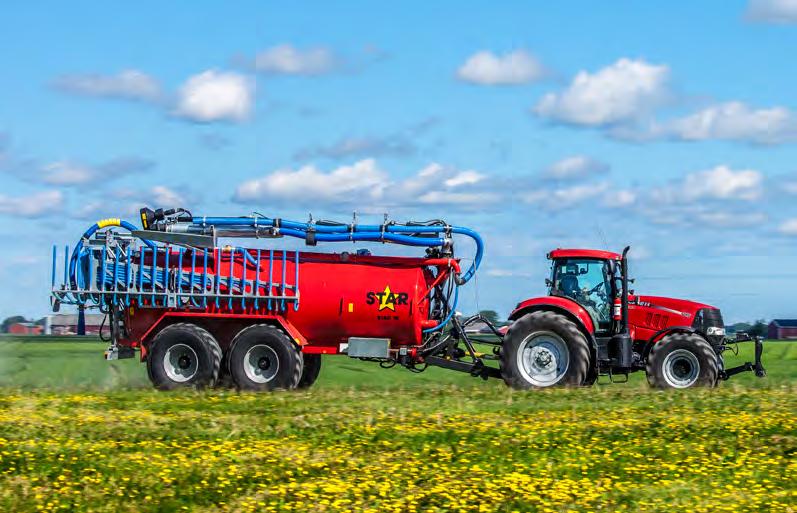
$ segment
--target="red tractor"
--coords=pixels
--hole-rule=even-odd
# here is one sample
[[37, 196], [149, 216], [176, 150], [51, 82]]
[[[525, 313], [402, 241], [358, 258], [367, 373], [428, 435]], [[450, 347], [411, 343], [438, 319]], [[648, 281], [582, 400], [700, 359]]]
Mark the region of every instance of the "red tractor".
[[503, 339], [501, 350], [501, 370], [506, 383], [517, 388], [544, 387], [556, 385], [592, 385], [600, 375], [627, 377], [630, 372], [645, 370], [649, 384], [658, 388], [686, 388], [694, 386], [713, 386], [737, 373], [752, 370], [760, 377], [766, 375], [761, 363], [762, 341], [755, 338], [755, 362], [726, 369], [722, 355], [731, 343], [753, 340], [742, 333], [733, 341], [727, 340], [720, 310], [712, 306], [692, 301], [654, 296], [640, 296], [629, 290], [627, 247], [622, 254], [607, 251], [578, 249], [558, 249], [547, 254], [552, 263], [552, 277], [545, 281], [549, 288], [549, 296], [530, 299], [519, 303], [510, 316], [511, 326]]
[[[320, 374], [321, 354], [340, 354], [390, 367], [400, 365], [418, 373], [431, 365], [470, 373], [474, 376], [500, 378], [516, 389], [592, 385], [601, 374], [613, 379], [644, 368], [652, 385], [663, 388], [710, 386], [741, 371], [752, 370], [762, 377], [761, 340], [756, 339], [756, 362], [725, 370], [722, 355], [728, 345], [719, 309], [689, 301], [635, 295], [629, 291], [626, 254], [587, 250], [556, 250], [549, 254], [553, 267], [549, 296], [524, 301], [511, 313], [509, 330], [499, 329], [478, 315], [462, 320], [455, 315], [459, 289], [473, 277], [482, 259], [483, 243], [477, 232], [438, 220], [374, 225], [317, 220], [298, 222], [256, 214], [240, 217], [194, 216], [184, 209], [160, 210], [141, 209], [142, 230], [117, 218], [100, 221], [87, 230], [72, 252], [64, 251], [63, 284], [55, 286], [57, 255], [53, 249], [53, 307], [71, 303], [80, 309], [95, 308], [106, 314], [110, 335], [106, 359], [131, 358], [138, 352], [154, 385], [161, 389], [210, 386], [230, 382], [239, 389], [264, 390], [310, 386]], [[276, 239], [284, 237], [300, 238], [307, 244], [377, 242], [426, 248], [424, 257], [375, 256], [365, 249], [332, 253], [219, 245], [219, 239]], [[470, 239], [476, 247], [472, 266], [463, 271], [454, 253], [454, 237]], [[467, 328], [483, 321], [492, 336], [475, 340]], [[743, 335], [733, 342], [752, 339]]]

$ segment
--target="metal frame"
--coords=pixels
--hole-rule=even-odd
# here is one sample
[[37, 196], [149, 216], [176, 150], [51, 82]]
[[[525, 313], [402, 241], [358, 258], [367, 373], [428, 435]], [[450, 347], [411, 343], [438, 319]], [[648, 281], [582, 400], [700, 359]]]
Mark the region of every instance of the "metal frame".
[[[68, 245], [64, 250], [64, 282], [56, 286], [58, 248], [53, 246], [52, 260], [51, 293], [55, 303], [76, 305], [82, 307], [98, 307], [102, 311], [108, 311], [115, 305], [128, 307], [134, 303], [140, 306], [168, 308], [206, 309], [211, 302], [218, 308], [226, 301], [228, 309], [239, 301], [242, 308], [252, 306], [256, 310], [262, 309], [284, 311], [292, 305], [294, 310], [298, 310], [300, 302], [299, 279], [299, 251], [294, 251], [291, 259], [287, 250], [247, 250], [243, 248], [215, 248], [211, 250], [191, 248], [190, 269], [184, 269], [187, 248], [168, 244], [150, 249], [144, 246], [135, 247], [131, 238], [107, 232], [88, 241], [88, 250], [77, 256], [76, 267], [77, 280], [73, 282], [69, 279], [70, 254]], [[228, 252], [230, 261], [229, 270], [222, 276], [220, 262]], [[288, 281], [287, 265], [292, 261], [294, 265], [293, 282]], [[274, 277], [274, 260], [281, 263], [281, 276]], [[235, 263], [238, 255], [243, 263], [236, 277]], [[261, 276], [266, 270], [266, 260], [268, 268], [268, 280], [261, 280]]]

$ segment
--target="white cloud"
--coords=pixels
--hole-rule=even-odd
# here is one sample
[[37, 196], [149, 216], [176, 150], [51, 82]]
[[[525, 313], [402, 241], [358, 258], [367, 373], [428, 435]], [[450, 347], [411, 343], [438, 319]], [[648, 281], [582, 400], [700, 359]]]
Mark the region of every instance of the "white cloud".
[[126, 175], [145, 172], [151, 169], [154, 165], [152, 161], [136, 157], [120, 157], [98, 165], [92, 166], [68, 160], [62, 160], [46, 164], [41, 167], [40, 176], [32, 177], [27, 177], [34, 181], [38, 181], [57, 186], [84, 186], [88, 185], [97, 186]]
[[747, 169], [743, 170], [734, 170], [724, 165], [719, 165], [711, 169], [688, 174], [681, 182], [665, 187], [653, 190], [652, 195], [655, 200], [666, 203], [687, 203], [702, 200], [728, 200], [732, 199], [750, 201], [759, 199], [763, 192], [763, 176], [759, 171]]
[[797, 218], [793, 218], [787, 220], [780, 224], [778, 228], [779, 232], [785, 235], [793, 236], [797, 236]]
[[310, 48], [302, 50], [288, 44], [271, 47], [261, 52], [255, 57], [254, 66], [257, 71], [263, 73], [293, 75], [319, 75], [335, 71], [342, 63], [329, 48], [320, 47]]
[[589, 126], [603, 126], [642, 120], [669, 97], [668, 83], [669, 67], [662, 65], [653, 65], [641, 60], [632, 60], [624, 58], [594, 73], [582, 71], [577, 74], [568, 88], [558, 93], [547, 93], [535, 106], [535, 112], [542, 117], [561, 122]]
[[475, 184], [486, 178], [485, 176], [475, 171], [470, 170], [461, 172], [443, 182], [448, 187], [457, 187], [463, 185]]
[[577, 155], [565, 158], [556, 162], [550, 166], [543, 172], [543, 176], [547, 179], [556, 180], [568, 180], [579, 179], [598, 174], [603, 174], [609, 170], [609, 166], [602, 162], [586, 156]]
[[177, 105], [175, 112], [178, 116], [197, 122], [230, 121], [243, 121], [251, 115], [254, 101], [254, 82], [249, 78], [236, 72], [221, 72], [214, 70], [209, 70], [191, 77], [179, 89]]
[[742, 228], [756, 226], [760, 225], [767, 221], [767, 216], [761, 212], [749, 212], [727, 211], [708, 210], [696, 214], [696, 222], [701, 223], [716, 227], [737, 228]]
[[485, 177], [474, 171], [460, 171], [434, 163], [427, 166], [408, 178], [396, 179], [379, 167], [374, 159], [364, 159], [351, 165], [341, 166], [327, 172], [323, 171], [312, 165], [302, 167], [296, 170], [288, 169], [277, 170], [263, 177], [244, 182], [237, 187], [233, 200], [247, 204], [264, 201], [309, 205], [327, 204], [336, 205], [358, 205], [362, 208], [404, 206], [420, 204], [443, 204], [463, 206], [479, 205], [496, 197], [493, 193], [472, 189], [473, 185], [481, 181]]
[[520, 194], [520, 198], [524, 203], [539, 205], [544, 209], [550, 211], [555, 211], [572, 208], [588, 200], [595, 199], [601, 196], [611, 188], [608, 182], [601, 182], [599, 183], [588, 183], [555, 188], [551, 189], [535, 189], [534, 191]]
[[295, 171], [290, 169], [278, 170], [262, 178], [245, 182], [238, 187], [235, 196], [236, 201], [255, 201], [266, 198], [290, 200], [306, 199], [315, 201], [362, 200], [375, 200], [381, 197], [388, 181], [388, 175], [378, 167], [374, 159], [366, 159], [349, 166], [341, 166], [326, 174], [314, 166], [304, 166]]
[[418, 149], [409, 138], [397, 134], [385, 137], [350, 137], [342, 139], [328, 146], [316, 146], [303, 148], [295, 153], [294, 157], [298, 160], [305, 160], [317, 157], [336, 159], [355, 156], [406, 156], [414, 154]]
[[741, 102], [728, 102], [710, 106], [691, 115], [669, 122], [664, 130], [667, 134], [677, 138], [694, 141], [699, 140], [719, 139], [751, 142], [759, 144], [776, 144], [797, 140], [797, 118], [788, 108], [776, 107], [765, 109], [753, 109]]
[[158, 185], [150, 188], [138, 190], [128, 189], [119, 190], [108, 193], [101, 199], [85, 202], [71, 212], [74, 218], [81, 219], [97, 219], [105, 217], [116, 217], [129, 218], [128, 220], [135, 221], [138, 217], [139, 209], [145, 206], [156, 208], [189, 207], [198, 200], [185, 193], [178, 192], [171, 188], [162, 185]]
[[721, 199], [733, 199], [754, 200], [760, 198], [762, 191], [762, 174], [754, 170], [741, 170], [735, 171], [726, 166], [718, 166], [713, 169], [687, 175], [684, 184], [684, 191], [687, 198], [692, 199], [710, 198]]
[[627, 189], [621, 189], [617, 190], [609, 190], [604, 196], [603, 201], [603, 205], [610, 208], [623, 208], [631, 206], [636, 203], [638, 196], [637, 192]]
[[138, 70], [125, 70], [115, 75], [87, 74], [64, 75], [54, 80], [54, 86], [63, 91], [80, 95], [134, 100], [151, 101], [157, 100], [162, 96], [161, 86], [154, 78]]
[[797, 0], [750, 0], [747, 12], [747, 17], [752, 20], [756, 21], [776, 23], [797, 23]]
[[470, 56], [457, 72], [458, 78], [464, 81], [482, 85], [511, 85], [524, 84], [540, 80], [545, 74], [545, 69], [535, 56], [524, 50], [518, 50], [501, 55], [497, 55], [488, 51], [481, 51]]
[[23, 217], [34, 218], [56, 213], [62, 210], [64, 203], [64, 198], [62, 192], [55, 190], [48, 190], [35, 193], [25, 196], [9, 196], [4, 194], [0, 194], [0, 214], [4, 214], [17, 217]]

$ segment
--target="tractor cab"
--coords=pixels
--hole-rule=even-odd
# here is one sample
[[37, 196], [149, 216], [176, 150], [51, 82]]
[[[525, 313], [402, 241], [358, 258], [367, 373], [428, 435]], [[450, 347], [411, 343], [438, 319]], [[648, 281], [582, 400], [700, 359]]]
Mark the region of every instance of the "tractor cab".
[[584, 308], [591, 318], [597, 335], [609, 335], [618, 331], [612, 310], [614, 299], [621, 296], [622, 286], [622, 255], [613, 252], [594, 250], [557, 249], [547, 255], [552, 262], [552, 277], [546, 281], [549, 288], [549, 295], [568, 298], [574, 301]]

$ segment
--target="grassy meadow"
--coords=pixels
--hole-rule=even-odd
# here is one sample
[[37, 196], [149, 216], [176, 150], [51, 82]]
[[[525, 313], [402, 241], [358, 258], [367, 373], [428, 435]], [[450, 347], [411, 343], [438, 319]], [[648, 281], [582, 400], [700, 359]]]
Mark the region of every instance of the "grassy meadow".
[[[487, 382], [437, 368], [418, 375], [339, 357], [326, 357], [317, 386], [307, 391], [267, 394], [243, 394], [225, 390], [161, 393], [150, 390], [144, 366], [135, 360], [103, 362], [101, 342], [0, 338], [0, 511], [397, 511], [785, 511], [797, 511], [797, 343], [771, 342], [765, 348], [765, 363], [770, 375], [761, 381], [746, 373], [715, 389], [663, 393], [649, 390], [641, 373], [626, 384], [600, 385], [588, 389], [513, 392], [497, 380]], [[751, 356], [747, 347], [727, 365]]]

